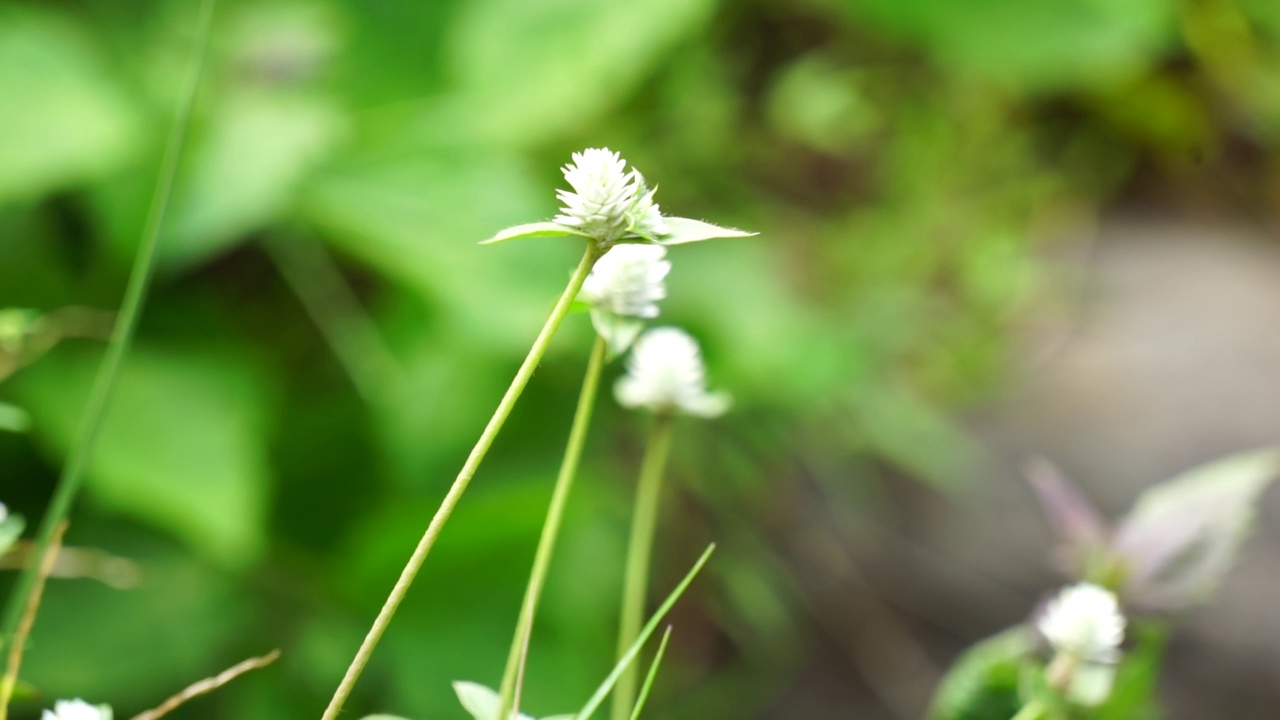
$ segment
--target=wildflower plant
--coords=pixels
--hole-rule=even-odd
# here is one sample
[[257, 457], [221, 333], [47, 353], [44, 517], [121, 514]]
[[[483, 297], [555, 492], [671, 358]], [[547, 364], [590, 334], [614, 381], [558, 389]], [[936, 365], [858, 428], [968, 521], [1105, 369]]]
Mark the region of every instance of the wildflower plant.
[[561, 211], [551, 220], [507, 228], [481, 244], [545, 236], [576, 236], [586, 240], [582, 258], [502, 399], [436, 512], [343, 677], [322, 718], [335, 720], [428, 554], [538, 365], [558, 328], [575, 304], [589, 308], [598, 335], [589, 358], [565, 451], [543, 527], [496, 702], [496, 718], [519, 718], [519, 694], [532, 626], [562, 520], [564, 509], [582, 453], [603, 367], [607, 359], [625, 351], [640, 332], [644, 322], [658, 316], [658, 302], [667, 296], [664, 281], [672, 266], [666, 258], [666, 246], [717, 238], [741, 237], [754, 234], [685, 218], [663, 216], [655, 199], [656, 190], [617, 153], [603, 148], [580, 151], [561, 169], [570, 188], [556, 191]]
[[934, 720], [1072, 720], [1149, 717], [1157, 713], [1154, 693], [1165, 643], [1176, 612], [1208, 600], [1223, 581], [1248, 530], [1263, 491], [1280, 476], [1280, 448], [1271, 448], [1220, 459], [1152, 487], [1140, 496], [1131, 512], [1112, 527], [1068, 479], [1042, 460], [1032, 467], [1029, 478], [1060, 542], [1054, 553], [1061, 568], [1075, 581], [1054, 595], [1029, 621], [976, 644], [956, 662], [937, 691], [928, 718]]

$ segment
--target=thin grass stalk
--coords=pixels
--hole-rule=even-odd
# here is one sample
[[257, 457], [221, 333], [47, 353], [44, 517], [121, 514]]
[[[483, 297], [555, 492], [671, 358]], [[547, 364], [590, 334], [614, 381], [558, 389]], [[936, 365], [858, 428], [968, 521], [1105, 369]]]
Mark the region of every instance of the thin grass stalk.
[[56, 530], [38, 563], [37, 581], [30, 595], [8, 653], [4, 675], [0, 680], [0, 720], [8, 720], [8, 707], [17, 683], [26, 640], [29, 636], [32, 629], [46, 582], [57, 559], [67, 525], [64, 521]]
[[[139, 248], [133, 264], [123, 300], [102, 362], [99, 368], [83, 413], [76, 441], [71, 448], [49, 507], [45, 514], [36, 537], [33, 557], [43, 557], [55, 531], [65, 520], [83, 482], [83, 476], [99, 435], [102, 420], [108, 407], [122, 362], [129, 349], [153, 274], [155, 257], [194, 103], [204, 66], [216, 0], [202, 0], [199, 10], [194, 41], [179, 102], [162, 157], [156, 184]], [[18, 581], [8, 604], [0, 639], [12, 637], [36, 582], [37, 569], [29, 565]]]
[[672, 631], [672, 626], [669, 625], [664, 633], [637, 698], [630, 720], [638, 720], [647, 701], [651, 691], [666, 650]]
[[495, 411], [432, 519], [362, 643], [322, 716], [322, 720], [335, 720], [346, 701], [439, 535], [529, 381], [601, 251], [595, 243], [589, 243], [579, 264]]
[[[649, 436], [638, 483], [625, 571], [617, 651], [619, 659], [626, 653], [640, 632], [647, 592], [653, 541], [656, 529], [664, 472], [669, 453], [673, 421], [673, 416], [663, 414], [656, 417]], [[629, 720], [636, 695], [638, 668], [630, 665], [621, 675], [612, 699], [612, 720]]]
[[523, 674], [523, 664], [534, 620], [561, 526], [565, 507], [577, 473], [591, 419], [607, 349], [606, 343], [602, 336], [597, 336], [587, 366], [568, 440], [536, 551], [533, 565], [524, 596], [500, 690], [498, 719], [515, 715], [519, 704], [517, 678]]

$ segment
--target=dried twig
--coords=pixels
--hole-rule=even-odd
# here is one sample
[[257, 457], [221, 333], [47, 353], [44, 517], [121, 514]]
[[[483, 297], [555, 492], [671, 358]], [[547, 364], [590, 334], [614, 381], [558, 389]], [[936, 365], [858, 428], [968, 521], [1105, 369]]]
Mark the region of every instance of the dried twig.
[[16, 685], [26, 642], [34, 623], [47, 578], [57, 558], [67, 526], [65, 520], [55, 528], [40, 563], [36, 577], [19, 622], [10, 643], [4, 676], [0, 681], [0, 720], [6, 720], [8, 716], [8, 706]]
[[280, 655], [280, 650], [274, 650], [264, 656], [247, 659], [214, 676], [195, 683], [165, 701], [155, 708], [135, 716], [132, 720], [156, 720], [194, 698], [211, 692], [223, 686], [241, 675], [253, 670], [263, 668], [276, 660]]

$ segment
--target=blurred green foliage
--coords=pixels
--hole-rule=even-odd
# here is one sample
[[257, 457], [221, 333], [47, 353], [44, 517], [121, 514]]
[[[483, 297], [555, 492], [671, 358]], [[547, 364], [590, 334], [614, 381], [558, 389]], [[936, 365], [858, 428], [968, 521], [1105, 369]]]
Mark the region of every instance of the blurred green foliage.
[[[658, 557], [668, 580], [713, 536], [723, 548], [677, 631], [654, 706], [664, 717], [751, 717], [780, 704], [814, 644], [770, 529], [798, 522], [794, 497], [813, 478], [837, 497], [874, 506], [882, 484], [904, 474], [949, 493], [961, 489], [981, 458], [948, 413], [998, 390], [1010, 332], [1042, 298], [1036, 245], [1088, 225], [1096, 208], [1140, 176], [1209, 186], [1197, 172], [1234, 169], [1232, 146], [1275, 147], [1280, 118], [1280, 6], [1270, 0], [874, 0], [601, 2], [597, 0], [225, 1], [163, 243], [162, 266], [68, 538], [141, 563], [143, 583], [123, 592], [80, 579], [53, 583], [29, 656], [26, 676], [50, 697], [83, 696], [131, 715], [190, 681], [278, 645], [281, 662], [190, 708], [191, 716], [276, 719], [317, 713], [574, 262], [574, 243], [549, 240], [480, 249], [475, 242], [508, 225], [552, 216], [558, 166], [580, 147], [609, 145], [658, 182], [663, 209], [762, 231], [753, 239], [677, 249], [665, 315], [704, 339], [714, 380], [737, 396], [737, 411], [716, 426], [682, 432], [675, 473], [687, 483]], [[58, 1], [0, 6], [0, 309], [116, 308], [139, 234], [193, 21], [190, 2]], [[351, 708], [421, 717], [462, 717], [448, 682], [461, 677], [495, 684], [570, 414], [590, 328], [578, 317], [563, 332], [376, 656]], [[604, 400], [537, 630], [526, 695], [534, 713], [574, 706], [608, 669], [628, 492], [643, 427]], [[74, 427], [100, 343], [66, 340], [0, 384], [0, 399], [30, 413], [29, 434], [0, 434], [1, 498], [31, 518], [39, 514]], [[324, 269], [334, 261], [357, 303], [338, 302]], [[1274, 153], [1241, 180], [1273, 188]]]

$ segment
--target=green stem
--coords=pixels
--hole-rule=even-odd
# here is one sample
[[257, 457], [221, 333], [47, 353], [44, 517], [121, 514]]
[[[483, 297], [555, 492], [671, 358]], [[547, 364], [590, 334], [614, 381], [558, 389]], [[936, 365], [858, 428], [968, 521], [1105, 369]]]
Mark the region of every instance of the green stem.
[[582, 454], [595, 402], [607, 348], [603, 338], [597, 335], [586, 370], [567, 444], [535, 555], [533, 567], [529, 578], [501, 686], [498, 718], [506, 718], [518, 709], [518, 678], [523, 675], [523, 662], [534, 619], [558, 536], [564, 511], [576, 474]]
[[[122, 361], [129, 349], [153, 273], [155, 256], [194, 102], [204, 65], [216, 0], [203, 0], [199, 9], [194, 41], [177, 109], [168, 136], [138, 251], [133, 263], [121, 307], [83, 412], [76, 442], [72, 445], [49, 507], [43, 518], [30, 558], [43, 558], [55, 531], [65, 519], [83, 482], [83, 476], [99, 435], [102, 419], [109, 404]], [[36, 585], [38, 561], [27, 566], [8, 603], [0, 639], [11, 638], [19, 622], [28, 598]]]
[[600, 253], [595, 243], [589, 243], [581, 261], [495, 411], [432, 519], [343, 677], [323, 715], [323, 720], [335, 720], [435, 542], [531, 377]]
[[[669, 415], [660, 415], [654, 419], [639, 477], [626, 565], [617, 650], [619, 659], [626, 653], [638, 635], [641, 627], [648, 584], [651, 552], [656, 528], [663, 476], [669, 452], [673, 417]], [[611, 717], [615, 720], [629, 720], [634, 702], [639, 669], [632, 664], [621, 676], [613, 694]]]

